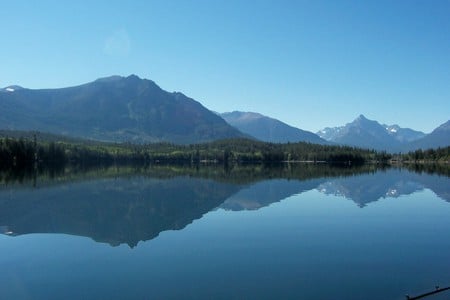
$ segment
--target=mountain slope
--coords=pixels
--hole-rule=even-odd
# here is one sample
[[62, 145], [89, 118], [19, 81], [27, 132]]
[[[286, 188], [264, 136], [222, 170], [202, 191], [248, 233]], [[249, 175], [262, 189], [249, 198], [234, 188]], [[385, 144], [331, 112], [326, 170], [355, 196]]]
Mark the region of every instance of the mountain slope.
[[0, 95], [0, 110], [3, 112], [0, 117], [0, 128], [4, 129], [44, 131], [53, 133], [107, 141], [115, 141], [152, 142], [165, 141], [177, 143], [193, 143], [209, 141], [217, 139], [244, 136], [239, 131], [229, 125], [221, 118], [207, 109], [198, 102], [178, 92], [170, 93], [163, 90], [152, 81], [132, 75], [128, 77], [114, 76], [97, 80], [93, 82], [78, 86], [58, 89], [46, 89], [38, 90], [5, 88]]
[[405, 148], [407, 150], [425, 149], [443, 147], [450, 146], [450, 120], [445, 123], [441, 125], [434, 130], [429, 134], [426, 135], [422, 138], [414, 141], [408, 144]]
[[278, 143], [293, 142], [297, 142], [301, 141], [319, 144], [327, 144], [327, 142], [315, 134], [310, 132], [293, 127], [278, 120], [253, 112], [245, 112], [236, 111], [232, 112], [221, 113], [222, 118], [232, 126], [244, 133], [248, 134], [262, 141]]

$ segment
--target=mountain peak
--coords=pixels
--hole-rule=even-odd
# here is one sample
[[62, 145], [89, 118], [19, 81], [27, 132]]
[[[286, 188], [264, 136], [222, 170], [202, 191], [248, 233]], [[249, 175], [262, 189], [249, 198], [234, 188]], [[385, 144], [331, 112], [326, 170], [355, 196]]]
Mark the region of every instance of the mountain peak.
[[373, 121], [368, 119], [362, 114], [361, 114], [353, 121], [356, 122], [368, 122]]
[[100, 79], [95, 80], [95, 82], [115, 82], [120, 81], [125, 79], [130, 80], [134, 80], [132, 81], [138, 80], [142, 80], [141, 78], [134, 74], [132, 74], [126, 77], [118, 75], [114, 75], [106, 77], [98, 78]]
[[247, 120], [263, 118], [264, 117], [262, 114], [254, 112], [246, 112], [234, 111], [230, 114], [239, 115], [239, 119], [243, 120]]
[[325, 138], [329, 141], [340, 144], [354, 146], [364, 148], [381, 150], [385, 150], [387, 149], [395, 151], [398, 149], [399, 143], [396, 139], [389, 134], [385, 126], [383, 126], [376, 121], [367, 119], [364, 115], [360, 114], [353, 122], [345, 124], [345, 126], [325, 129], [319, 132], [319, 136]]
[[127, 77], [126, 78], [126, 79], [131, 80], [140, 80], [142, 79], [138, 76], [134, 74], [132, 74]]
[[450, 146], [450, 119], [435, 129], [429, 134], [426, 135], [422, 138], [413, 142], [413, 143], [408, 146], [408, 150], [423, 149], [435, 148], [440, 147], [445, 147]]
[[448, 120], [448, 121], [442, 124], [433, 131], [450, 131], [450, 120]]
[[15, 91], [24, 89], [24, 88], [18, 85], [11, 85], [9, 86], [8, 86], [0, 90], [2, 92], [13, 92]]
[[348, 124], [349, 126], [356, 127], [369, 127], [373, 129], [376, 127], [381, 127], [381, 126], [377, 121], [368, 119], [362, 114], [360, 114], [354, 121]]

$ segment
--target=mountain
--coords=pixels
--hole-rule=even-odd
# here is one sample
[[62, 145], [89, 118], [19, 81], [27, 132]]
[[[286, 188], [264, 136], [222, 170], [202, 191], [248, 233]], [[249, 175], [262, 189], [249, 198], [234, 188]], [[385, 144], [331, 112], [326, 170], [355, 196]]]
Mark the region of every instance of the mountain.
[[406, 148], [407, 150], [424, 149], [443, 147], [450, 146], [450, 120], [445, 123], [441, 125], [434, 130], [429, 134], [426, 135], [420, 139], [414, 141], [407, 145]]
[[221, 118], [207, 109], [198, 102], [178, 92], [171, 93], [163, 90], [152, 81], [132, 75], [127, 77], [115, 76], [99, 79], [93, 82], [78, 86], [56, 89], [41, 89], [37, 90], [13, 87], [6, 87], [0, 94], [0, 129], [21, 130], [34, 130], [98, 140], [120, 142], [128, 141], [135, 142], [155, 142], [164, 141], [176, 143], [195, 143], [233, 137], [240, 137], [245, 136], [228, 124]]
[[323, 139], [327, 140], [328, 141], [332, 141], [338, 136], [340, 132], [344, 127], [345, 126], [342, 126], [338, 127], [327, 127], [317, 132], [316, 134]]
[[300, 142], [298, 141], [320, 144], [327, 144], [327, 142], [312, 132], [305, 131], [291, 126], [280, 121], [260, 114], [259, 113], [234, 111], [235, 112], [226, 112], [219, 115], [232, 126], [244, 133], [248, 134], [262, 141], [278, 143], [293, 142]]
[[343, 126], [331, 128], [327, 127], [317, 133], [320, 137], [328, 141], [340, 144], [386, 151], [390, 152], [409, 151], [419, 149], [425, 149], [450, 146], [450, 120], [435, 129], [432, 133], [428, 134], [408, 128], [402, 128], [397, 125], [382, 125], [376, 121], [369, 120], [361, 114], [356, 120]]
[[398, 125], [383, 125], [389, 134], [395, 138], [395, 139], [401, 143], [408, 143], [423, 138], [426, 134], [420, 131], [418, 131], [408, 128], [402, 128]]
[[345, 126], [333, 128], [326, 128], [318, 133], [319, 136], [329, 141], [341, 144], [364, 148], [374, 149], [378, 150], [397, 151], [401, 148], [401, 144], [393, 135], [389, 134], [385, 127], [384, 127], [376, 121], [370, 120], [361, 115], [352, 122], [345, 125]]
[[4, 92], [9, 93], [7, 92], [12, 92], [23, 89], [23, 87], [16, 85], [11, 85], [13, 86], [9, 86], [2, 89], [0, 89], [0, 92]]

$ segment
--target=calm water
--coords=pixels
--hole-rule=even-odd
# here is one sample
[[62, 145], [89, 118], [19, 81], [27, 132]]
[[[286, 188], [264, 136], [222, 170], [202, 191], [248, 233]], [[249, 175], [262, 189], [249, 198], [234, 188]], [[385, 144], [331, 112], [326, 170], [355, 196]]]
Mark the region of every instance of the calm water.
[[[169, 167], [155, 170], [111, 169], [72, 174], [68, 173], [26, 177], [18, 180], [4, 176], [0, 189], [0, 271], [0, 299], [404, 299], [407, 293], [413, 296], [432, 290], [435, 285], [450, 286], [450, 178], [446, 176], [415, 173], [400, 169], [378, 170], [366, 169], [344, 170], [306, 166], [272, 169], [256, 167], [227, 171], [213, 168], [187, 169]], [[449, 291], [425, 299], [450, 299]]]

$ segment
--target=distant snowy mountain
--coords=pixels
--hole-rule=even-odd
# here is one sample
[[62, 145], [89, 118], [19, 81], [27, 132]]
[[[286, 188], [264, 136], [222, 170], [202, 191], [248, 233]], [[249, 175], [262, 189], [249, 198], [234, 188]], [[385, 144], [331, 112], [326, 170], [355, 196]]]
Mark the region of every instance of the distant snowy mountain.
[[320, 144], [327, 144], [327, 142], [312, 132], [302, 130], [294, 127], [275, 119], [259, 114], [260, 113], [235, 111], [233, 112], [228, 112], [220, 114], [221, 117], [232, 126], [242, 132], [252, 136], [262, 141], [278, 143], [293, 142], [306, 142]]
[[327, 127], [316, 133], [319, 136], [323, 139], [327, 140], [328, 141], [333, 141], [339, 134], [343, 129], [346, 126], [341, 126], [339, 127]]
[[316, 133], [321, 137], [331, 142], [358, 147], [380, 150], [396, 151], [400, 149], [400, 142], [395, 137], [388, 133], [385, 127], [380, 124], [377, 121], [369, 120], [365, 116], [361, 115], [352, 122], [340, 127], [330, 128], [326, 128]]
[[386, 129], [388, 133], [401, 143], [409, 143], [424, 137], [426, 134], [420, 131], [418, 131], [408, 128], [402, 128], [398, 125], [383, 125]]
[[0, 92], [13, 92], [15, 91], [24, 89], [23, 87], [16, 85], [13, 85], [0, 89]]
[[450, 126], [449, 121], [436, 129], [432, 133], [428, 134], [408, 128], [403, 128], [398, 125], [382, 125], [376, 121], [368, 119], [361, 114], [356, 120], [343, 126], [331, 128], [327, 127], [317, 133], [320, 137], [328, 141], [340, 144], [386, 151], [391, 152], [401, 152], [419, 149], [420, 148], [424, 149], [448, 146], [450, 145]]

